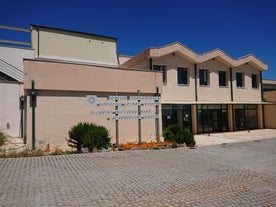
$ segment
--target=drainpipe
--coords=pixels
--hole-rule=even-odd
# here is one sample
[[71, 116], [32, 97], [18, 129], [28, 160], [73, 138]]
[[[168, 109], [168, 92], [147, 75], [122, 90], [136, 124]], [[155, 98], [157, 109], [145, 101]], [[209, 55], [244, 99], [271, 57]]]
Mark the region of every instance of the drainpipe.
[[153, 70], [152, 59], [153, 58], [149, 58], [149, 69], [152, 70]]
[[[233, 102], [233, 80], [232, 71], [232, 67], [230, 67], [230, 83], [231, 97], [231, 102]], [[235, 120], [234, 114], [234, 110], [233, 103], [231, 104], [232, 110], [232, 127], [234, 132], [235, 130], [235, 123], [234, 118]]]
[[23, 95], [19, 97], [20, 111], [20, 137], [23, 138], [23, 121], [24, 115], [23, 117], [24, 105], [24, 97]]
[[230, 84], [231, 96], [231, 100], [233, 103], [233, 88], [232, 75], [232, 68], [230, 68]]
[[[195, 85], [195, 100], [196, 102], [198, 101], [197, 86], [197, 65], [195, 62], [194, 67]], [[198, 119], [199, 121], [198, 112], [198, 107], [197, 102], [196, 104], [196, 118], [197, 116], [196, 123], [196, 130], [198, 134]]]
[[197, 64], [194, 64], [194, 68], [195, 82], [195, 100], [198, 101], [197, 87]]
[[[261, 91], [261, 101], [264, 102], [263, 90], [262, 75], [262, 71], [260, 71], [260, 77]], [[265, 128], [265, 124], [264, 109], [264, 104], [262, 104], [262, 116], [263, 124], [263, 128]]]
[[30, 104], [32, 108], [32, 150], [36, 149], [35, 148], [35, 115], [36, 99], [37, 93], [35, 89], [35, 82], [36, 81], [32, 80], [32, 87], [30, 95]]

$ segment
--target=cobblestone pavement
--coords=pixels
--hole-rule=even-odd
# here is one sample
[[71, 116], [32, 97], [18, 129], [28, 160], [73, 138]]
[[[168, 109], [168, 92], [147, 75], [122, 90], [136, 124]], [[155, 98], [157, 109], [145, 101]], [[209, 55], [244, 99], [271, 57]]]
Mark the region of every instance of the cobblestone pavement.
[[185, 148], [154, 150], [114, 152], [75, 155], [55, 156], [30, 158], [0, 159], [0, 206], [125, 206], [258, 206], [276, 206], [276, 138], [257, 141], [219, 145], [193, 149]]

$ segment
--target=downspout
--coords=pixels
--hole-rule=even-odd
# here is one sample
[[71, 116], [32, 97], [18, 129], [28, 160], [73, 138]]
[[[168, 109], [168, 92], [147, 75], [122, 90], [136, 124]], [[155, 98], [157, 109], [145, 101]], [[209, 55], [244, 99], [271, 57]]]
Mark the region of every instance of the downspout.
[[[233, 80], [232, 71], [232, 67], [230, 67], [230, 83], [231, 97], [231, 101], [232, 103], [234, 99], [233, 98]], [[232, 123], [233, 131], [235, 131], [234, 115], [234, 110], [233, 103], [231, 104], [232, 110]]]
[[23, 129], [24, 121], [23, 123], [24, 115], [23, 117], [24, 107], [24, 97], [23, 95], [19, 97], [20, 111], [20, 137], [23, 138]]
[[197, 65], [195, 62], [194, 66], [194, 70], [195, 80], [195, 101], [198, 101], [197, 87]]
[[32, 150], [36, 149], [35, 148], [35, 114], [36, 100], [36, 96], [37, 94], [35, 88], [35, 82], [36, 81], [32, 80], [32, 87], [30, 95], [30, 100], [31, 98], [30, 102], [32, 109]]
[[153, 58], [149, 58], [149, 69], [152, 70], [153, 70], [152, 59]]
[[233, 89], [232, 76], [232, 69], [230, 66], [230, 83], [231, 97], [231, 102], [233, 102]]
[[[195, 82], [195, 100], [196, 102], [198, 101], [197, 86], [197, 65], [195, 62], [194, 66], [194, 70]], [[199, 121], [198, 116], [198, 108], [197, 102], [196, 105], [195, 104], [196, 108], [196, 130], [198, 134], [198, 119]]]
[[[260, 71], [260, 77], [261, 91], [261, 101], [264, 102], [263, 90], [262, 75], [262, 71]], [[265, 128], [265, 124], [264, 109], [264, 104], [262, 104], [262, 114], [263, 124], [263, 128]]]

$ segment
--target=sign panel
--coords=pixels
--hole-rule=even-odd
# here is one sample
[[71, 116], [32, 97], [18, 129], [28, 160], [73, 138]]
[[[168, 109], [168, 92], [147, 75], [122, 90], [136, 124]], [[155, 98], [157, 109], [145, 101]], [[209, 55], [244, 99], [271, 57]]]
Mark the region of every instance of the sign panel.
[[95, 95], [87, 95], [86, 98], [86, 105], [89, 106], [96, 106], [97, 104], [97, 96]]

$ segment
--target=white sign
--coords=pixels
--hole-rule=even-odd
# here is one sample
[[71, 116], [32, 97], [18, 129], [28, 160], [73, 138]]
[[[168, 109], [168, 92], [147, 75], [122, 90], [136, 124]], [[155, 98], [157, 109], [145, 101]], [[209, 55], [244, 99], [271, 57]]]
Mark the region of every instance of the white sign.
[[86, 105], [89, 106], [96, 106], [97, 104], [97, 96], [95, 95], [87, 95], [86, 98]]
[[[91, 116], [92, 115], [106, 115], [110, 116], [114, 115], [113, 117], [109, 117], [108, 120], [118, 120], [141, 119], [150, 119], [159, 118], [159, 116], [155, 114], [150, 114], [153, 112], [147, 107], [153, 106], [158, 107], [160, 104], [159, 99], [160, 101], [160, 97], [154, 96], [108, 96], [107, 100], [105, 102], [101, 102], [97, 103], [97, 96], [95, 95], [88, 95], [87, 94], [86, 99], [87, 106], [96, 106], [107, 107], [114, 106], [118, 108], [115, 110], [94, 110], [90, 111]], [[132, 106], [137, 106], [138, 110], [131, 109], [124, 109], [124, 107], [129, 107]], [[141, 115], [137, 114], [139, 109]]]

